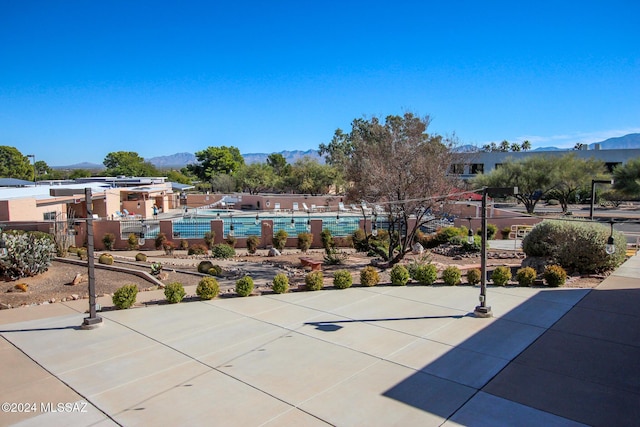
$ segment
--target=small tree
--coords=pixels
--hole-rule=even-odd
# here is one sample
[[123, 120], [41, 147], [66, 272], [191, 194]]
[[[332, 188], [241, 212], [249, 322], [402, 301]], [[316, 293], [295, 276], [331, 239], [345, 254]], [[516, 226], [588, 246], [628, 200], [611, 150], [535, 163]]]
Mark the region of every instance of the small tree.
[[106, 250], [110, 250], [110, 251], [114, 249], [115, 237], [116, 236], [112, 233], [105, 233], [102, 239], [102, 241], [104, 245]]
[[281, 229], [277, 231], [273, 237], [273, 244], [276, 249], [280, 251], [281, 251], [285, 248], [287, 239], [288, 238], [288, 234], [285, 230]]
[[248, 253], [253, 254], [255, 254], [259, 245], [260, 245], [260, 240], [259, 236], [251, 235], [247, 237], [246, 244]]
[[313, 238], [313, 235], [310, 233], [305, 233], [299, 233], [298, 236], [298, 249], [299, 249], [304, 253], [306, 253], [311, 246]]

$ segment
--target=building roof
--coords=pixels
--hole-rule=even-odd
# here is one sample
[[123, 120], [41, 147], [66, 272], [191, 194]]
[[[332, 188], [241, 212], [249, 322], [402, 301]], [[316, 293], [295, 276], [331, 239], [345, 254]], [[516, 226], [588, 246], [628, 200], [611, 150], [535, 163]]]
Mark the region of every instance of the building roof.
[[33, 181], [29, 181], [13, 178], [0, 178], [0, 187], [17, 187], [34, 186], [34, 182]]

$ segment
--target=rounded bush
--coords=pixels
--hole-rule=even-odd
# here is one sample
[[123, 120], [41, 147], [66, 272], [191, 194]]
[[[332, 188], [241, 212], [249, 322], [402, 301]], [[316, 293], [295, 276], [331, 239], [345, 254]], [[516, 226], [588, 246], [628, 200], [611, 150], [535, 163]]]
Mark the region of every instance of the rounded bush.
[[215, 298], [219, 293], [219, 286], [218, 282], [215, 278], [209, 277], [205, 277], [199, 281], [196, 290], [196, 295], [204, 300], [209, 300]]
[[204, 260], [199, 263], [197, 267], [197, 272], [205, 274], [209, 274], [209, 272], [213, 267], [214, 266], [212, 262], [208, 260]]
[[208, 271], [207, 273], [213, 276], [221, 276], [223, 271], [222, 267], [214, 264]]
[[135, 257], [136, 261], [141, 262], [146, 262], [147, 260], [147, 256], [143, 253], [137, 253]]
[[554, 287], [558, 287], [564, 285], [566, 281], [567, 277], [567, 273], [561, 266], [557, 265], [549, 265], [544, 269], [543, 277], [548, 286]]
[[491, 279], [494, 285], [500, 286], [504, 286], [508, 283], [512, 276], [510, 268], [505, 266], [497, 266], [491, 275]]
[[288, 234], [284, 229], [280, 229], [274, 234], [272, 242], [273, 242], [273, 245], [277, 250], [281, 251], [285, 248], [287, 239], [288, 238]]
[[183, 285], [179, 282], [174, 282], [166, 285], [164, 290], [164, 294], [167, 302], [172, 303], [179, 303], [183, 299], [186, 294]]
[[236, 281], [236, 285], [235, 290], [238, 295], [242, 297], [249, 296], [253, 292], [254, 288], [254, 284], [253, 279], [249, 276], [244, 276]]
[[234, 257], [236, 253], [234, 248], [226, 244], [216, 244], [211, 248], [211, 253], [214, 258], [222, 258], [220, 259], [230, 258]]
[[299, 233], [298, 236], [298, 240], [297, 247], [304, 253], [306, 253], [311, 246], [313, 238], [313, 234], [305, 232], [303, 233]]
[[516, 279], [520, 286], [533, 286], [535, 282], [537, 275], [536, 270], [530, 267], [524, 267], [517, 270], [516, 275]]
[[349, 271], [345, 270], [338, 270], [334, 272], [333, 279], [333, 284], [335, 288], [340, 289], [345, 289], [351, 287], [352, 283], [353, 283], [353, 279]]
[[207, 255], [208, 253], [208, 249], [206, 245], [202, 244], [194, 244], [189, 247], [188, 248], [188, 255]]
[[458, 285], [461, 281], [461, 272], [459, 268], [455, 266], [449, 266], [444, 270], [442, 274], [442, 278], [445, 284], [451, 286]]
[[87, 249], [83, 247], [81, 247], [77, 249], [76, 254], [78, 257], [79, 258], [84, 260], [87, 259]]
[[314, 291], [322, 289], [323, 285], [323, 275], [321, 271], [312, 271], [305, 276], [305, 281], [306, 289], [310, 291]]
[[139, 245], [139, 243], [137, 235], [133, 233], [130, 233], [127, 240], [128, 249], [130, 250], [134, 250], [138, 249]]
[[246, 244], [247, 249], [248, 253], [253, 254], [255, 254], [259, 245], [260, 245], [260, 240], [259, 236], [251, 235], [247, 237]]
[[275, 293], [280, 294], [288, 292], [289, 288], [289, 280], [287, 276], [283, 273], [279, 273], [275, 277], [274, 276], [272, 289]]
[[432, 285], [437, 279], [437, 269], [435, 265], [431, 264], [423, 264], [416, 267], [415, 274], [415, 280], [422, 285]]
[[131, 307], [135, 303], [138, 290], [137, 286], [134, 284], [129, 284], [123, 286], [115, 291], [112, 297], [112, 301], [115, 307], [119, 309], [126, 309]]
[[467, 281], [470, 285], [474, 286], [480, 283], [481, 281], [481, 270], [475, 268], [467, 271], [466, 275]]
[[614, 231], [613, 236], [616, 249], [615, 253], [610, 255], [606, 253], [605, 247], [610, 234], [610, 227], [595, 223], [589, 223], [565, 220], [561, 221], [546, 220], [533, 227], [531, 231], [523, 240], [522, 247], [526, 255], [530, 257], [545, 257], [551, 259], [553, 263], [559, 265], [568, 270], [575, 270], [581, 273], [598, 273], [613, 270], [625, 260], [626, 250], [626, 239], [622, 233]]
[[404, 265], [396, 264], [391, 268], [390, 276], [391, 284], [397, 286], [405, 286], [408, 282], [410, 277], [407, 269]]
[[368, 286], [368, 287], [377, 285], [379, 282], [379, 274], [376, 268], [372, 266], [366, 266], [361, 270], [360, 275], [360, 282], [362, 286]]
[[[491, 223], [487, 223], [487, 240], [491, 240], [494, 239], [497, 233], [498, 229], [496, 225]], [[482, 228], [478, 228], [476, 234], [480, 236], [482, 232]]]
[[114, 259], [112, 255], [107, 253], [104, 253], [100, 255], [98, 261], [100, 264], [111, 265], [114, 263]]

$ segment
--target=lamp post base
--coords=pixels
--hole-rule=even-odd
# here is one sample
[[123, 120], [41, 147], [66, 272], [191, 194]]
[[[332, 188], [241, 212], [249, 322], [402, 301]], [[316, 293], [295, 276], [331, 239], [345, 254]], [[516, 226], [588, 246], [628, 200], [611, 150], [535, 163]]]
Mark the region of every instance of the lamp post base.
[[93, 318], [88, 317], [84, 319], [82, 324], [80, 329], [84, 329], [88, 330], [97, 328], [103, 325], [103, 320], [101, 317], [97, 316]]
[[476, 306], [474, 313], [475, 318], [476, 317], [483, 318], [489, 318], [493, 316], [492, 314], [491, 307], [489, 306]]

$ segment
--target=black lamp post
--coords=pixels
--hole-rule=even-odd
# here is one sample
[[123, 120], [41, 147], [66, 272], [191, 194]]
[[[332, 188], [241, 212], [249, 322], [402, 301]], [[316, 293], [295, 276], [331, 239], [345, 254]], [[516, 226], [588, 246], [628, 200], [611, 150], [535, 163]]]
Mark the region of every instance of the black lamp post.
[[487, 196], [504, 195], [514, 195], [518, 194], [518, 187], [493, 188], [485, 187], [482, 191], [481, 222], [481, 290], [479, 298], [480, 304], [475, 308], [474, 315], [477, 317], [487, 318], [492, 316], [491, 307], [487, 305], [486, 300], [487, 261]]
[[589, 217], [592, 221], [593, 217], [594, 208], [595, 194], [595, 186], [597, 183], [608, 184], [614, 184], [614, 180], [613, 179], [607, 180], [602, 180], [592, 179], [591, 184], [591, 194], [590, 209], [590, 213]]

